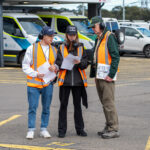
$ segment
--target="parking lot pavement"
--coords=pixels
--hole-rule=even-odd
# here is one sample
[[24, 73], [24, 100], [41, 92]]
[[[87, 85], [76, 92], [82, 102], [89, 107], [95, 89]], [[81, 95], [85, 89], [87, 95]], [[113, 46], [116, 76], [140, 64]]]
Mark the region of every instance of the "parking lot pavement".
[[[89, 105], [88, 109], [83, 108], [83, 112], [85, 124], [85, 129], [89, 135], [86, 137], [78, 137], [75, 132], [74, 125], [73, 115], [72, 96], [70, 99], [68, 109], [68, 128], [66, 136], [63, 140], [57, 137], [57, 126], [58, 118], [59, 102], [58, 95], [59, 89], [57, 85], [55, 85], [52, 105], [51, 110], [50, 124], [48, 128], [53, 138], [49, 139], [43, 139], [39, 137], [39, 132], [41, 107], [40, 104], [37, 114], [37, 129], [35, 135], [35, 139], [31, 140], [27, 140], [25, 139], [27, 128], [27, 110], [26, 81], [26, 77], [19, 67], [10, 67], [0, 68], [0, 107], [1, 105], [0, 114], [0, 150], [16, 150], [20, 149], [22, 150], [26, 149], [31, 150], [67, 150], [71, 149], [78, 150], [144, 150], [150, 150], [150, 126], [149, 128], [150, 120], [150, 66], [150, 59], [146, 59], [141, 57], [121, 57], [119, 68], [120, 70], [116, 84], [116, 106], [118, 111], [120, 127], [120, 138], [105, 140], [97, 136], [97, 132], [102, 129], [103, 129], [105, 121], [101, 105], [98, 98], [94, 82], [94, 79], [88, 78], [89, 87], [87, 88]], [[87, 70], [87, 76], [89, 73], [89, 67]]]

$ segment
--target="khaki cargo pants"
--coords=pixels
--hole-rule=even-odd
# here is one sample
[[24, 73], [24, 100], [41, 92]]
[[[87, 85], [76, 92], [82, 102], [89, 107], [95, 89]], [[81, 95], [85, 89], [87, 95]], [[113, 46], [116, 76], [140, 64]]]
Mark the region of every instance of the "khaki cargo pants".
[[110, 131], [118, 131], [118, 117], [117, 112], [115, 106], [115, 101], [114, 103], [115, 97], [115, 83], [113, 82], [108, 82], [104, 80], [99, 79], [95, 79], [97, 90], [99, 97], [103, 107], [103, 111], [106, 119], [106, 126], [109, 132]]

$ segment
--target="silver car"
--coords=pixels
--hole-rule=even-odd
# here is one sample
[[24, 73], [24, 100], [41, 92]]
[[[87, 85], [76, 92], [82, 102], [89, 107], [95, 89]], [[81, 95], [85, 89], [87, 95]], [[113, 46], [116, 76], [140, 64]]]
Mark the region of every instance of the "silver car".
[[145, 57], [150, 58], [150, 31], [148, 29], [140, 27], [134, 27], [124, 26], [119, 27], [123, 30], [124, 30], [125, 34], [125, 41], [123, 46], [121, 46], [120, 51], [120, 55], [122, 55], [126, 53], [144, 53]]

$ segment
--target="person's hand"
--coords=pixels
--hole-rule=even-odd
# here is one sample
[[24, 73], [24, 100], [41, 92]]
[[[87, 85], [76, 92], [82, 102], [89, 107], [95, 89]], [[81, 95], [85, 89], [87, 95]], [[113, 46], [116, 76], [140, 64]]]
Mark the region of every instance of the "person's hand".
[[105, 81], [110, 82], [112, 82], [114, 80], [108, 76], [106, 76]]
[[44, 75], [45, 74], [42, 74], [38, 73], [37, 76], [37, 78], [43, 79]]
[[51, 65], [49, 68], [49, 71], [53, 72], [57, 72], [57, 67], [55, 65]]
[[79, 64], [80, 62], [80, 60], [74, 60], [74, 64]]

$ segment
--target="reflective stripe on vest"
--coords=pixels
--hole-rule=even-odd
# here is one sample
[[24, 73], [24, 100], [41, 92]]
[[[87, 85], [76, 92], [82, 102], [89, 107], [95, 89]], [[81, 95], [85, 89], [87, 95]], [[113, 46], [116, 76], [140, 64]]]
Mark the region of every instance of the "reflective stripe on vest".
[[107, 65], [109, 65], [108, 56], [108, 46], [107, 46], [109, 35], [112, 33], [108, 31], [107, 35], [106, 36], [105, 51], [105, 60]]
[[111, 33], [109, 30], [105, 35], [103, 40], [102, 40], [98, 49], [97, 58], [97, 62], [100, 63], [110, 65], [111, 61], [111, 58], [108, 50], [108, 46], [107, 45], [109, 36]]
[[[38, 77], [32, 78], [34, 77], [27, 76], [27, 85], [31, 87], [43, 88], [44, 87], [48, 86], [50, 82], [46, 83], [41, 79], [37, 78]], [[37, 71], [38, 66], [37, 62], [42, 60], [39, 59], [38, 61], [38, 47], [39, 43], [35, 43], [34, 45], [33, 43], [33, 61], [31, 67], [33, 70]], [[49, 46], [49, 58], [48, 56], [49, 63], [53, 64], [56, 59], [57, 55], [57, 51], [56, 51], [55, 47], [54, 47], [50, 45]], [[50, 57], [51, 49], [53, 54], [54, 60], [50, 60], [53, 58], [50, 59]], [[46, 62], [46, 58], [44, 62], [43, 60], [43, 63]], [[43, 54], [44, 56], [44, 53]]]
[[[101, 64], [108, 65], [110, 66], [112, 61], [112, 59], [109, 53], [107, 43], [108, 45], [108, 39], [111, 34], [111, 32], [109, 31], [107, 32], [106, 33], [103, 39], [100, 44], [99, 49], [98, 47], [97, 58], [97, 62], [99, 66]], [[119, 71], [119, 67], [117, 71], [118, 73]]]
[[[66, 73], [67, 70], [60, 70], [58, 81], [59, 86], [62, 86], [63, 85]], [[81, 70], [79, 67], [79, 71], [80, 73], [85, 87], [87, 87], [87, 79], [86, 75], [85, 70]], [[61, 45], [60, 49], [62, 54], [63, 60], [68, 54], [68, 53], [67, 49], [64, 44], [62, 45]], [[83, 50], [81, 46], [78, 48], [78, 56], [81, 58], [83, 54]], [[66, 53], [65, 51], [66, 49]]]

